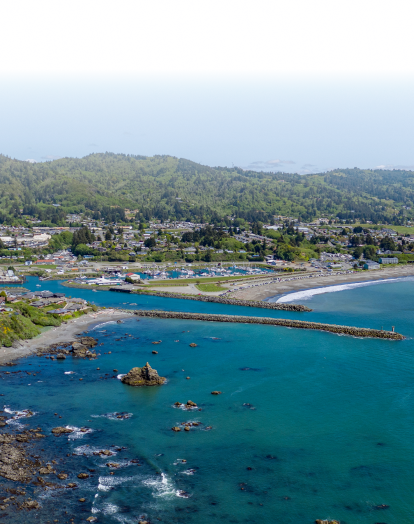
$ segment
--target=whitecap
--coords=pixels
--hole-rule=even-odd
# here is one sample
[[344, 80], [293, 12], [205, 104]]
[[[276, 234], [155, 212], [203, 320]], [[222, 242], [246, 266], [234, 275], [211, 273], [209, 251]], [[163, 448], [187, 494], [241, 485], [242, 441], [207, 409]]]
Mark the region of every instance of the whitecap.
[[117, 377], [117, 379], [121, 380], [125, 375], [126, 377], [126, 374], [118, 374]]
[[82, 428], [87, 430], [85, 431], [81, 431], [81, 428], [80, 428], [73, 426], [67, 425], [66, 428], [73, 430], [73, 432], [67, 435], [69, 440], [73, 440], [81, 438], [85, 435], [93, 432], [94, 431], [90, 428]]
[[75, 372], [73, 371], [66, 371], [68, 372], [64, 372], [64, 374], [75, 374]]
[[161, 473], [161, 475], [156, 477], [157, 478], [152, 477], [144, 480], [143, 483], [146, 486], [152, 488], [154, 497], [168, 497], [177, 496], [177, 491], [172, 481], [167, 476], [165, 473]]
[[90, 329], [90, 331], [94, 331], [99, 330], [104, 326], [105, 326], [109, 324], [114, 324], [117, 322], [113, 320], [114, 321], [108, 321], [98, 324]]
[[113, 448], [108, 448], [111, 453], [111, 455], [101, 455], [98, 453], [104, 449], [105, 448], [99, 447], [94, 447], [86, 445], [82, 445], [74, 449], [74, 453], [77, 455], [85, 455], [90, 456], [95, 454], [96, 453], [103, 458], [110, 461], [110, 457], [117, 455], [117, 451]]
[[[90, 416], [93, 418], [107, 418], [110, 420], [123, 420], [131, 418], [133, 415], [133, 413], [121, 412], [115, 412], [111, 413], [108, 413], [100, 415], [96, 415], [94, 414]], [[121, 417], [118, 416], [121, 415]]]
[[105, 476], [100, 476], [99, 479], [98, 490], [103, 491], [110, 491], [112, 488], [125, 482], [133, 480], [133, 477], [125, 477]]
[[20, 428], [24, 428], [24, 425], [20, 424], [18, 421], [23, 418], [28, 418], [33, 416], [38, 413], [27, 410], [29, 409], [23, 410], [13, 410], [6, 406], [3, 408], [5, 412], [12, 415], [12, 418], [10, 418], [6, 420], [6, 424], [15, 425]]
[[[394, 282], [401, 279], [394, 278], [396, 279], [384, 279], [373, 281], [362, 282], [337, 285], [311, 289], [296, 292], [288, 294], [277, 299], [275, 303], [284, 303], [288, 302], [309, 300], [315, 295], [327, 293], [337, 292], [347, 290], [359, 287], [363, 287], [378, 284], [382, 284], [390, 282]], [[268, 302], [272, 302], [271, 298]]]

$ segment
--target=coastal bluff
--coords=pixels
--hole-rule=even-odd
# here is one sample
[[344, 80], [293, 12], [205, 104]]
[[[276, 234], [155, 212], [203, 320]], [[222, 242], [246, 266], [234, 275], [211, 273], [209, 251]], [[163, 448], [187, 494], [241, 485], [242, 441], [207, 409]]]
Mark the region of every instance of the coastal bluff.
[[134, 314], [140, 317], [205, 321], [220, 322], [271, 325], [293, 328], [323, 331], [332, 333], [357, 337], [385, 339], [392, 340], [402, 340], [406, 337], [396, 332], [366, 328], [355, 327], [288, 319], [281, 319], [265, 317], [254, 317], [230, 315], [210, 314], [181, 312], [165, 311], [135, 310]]

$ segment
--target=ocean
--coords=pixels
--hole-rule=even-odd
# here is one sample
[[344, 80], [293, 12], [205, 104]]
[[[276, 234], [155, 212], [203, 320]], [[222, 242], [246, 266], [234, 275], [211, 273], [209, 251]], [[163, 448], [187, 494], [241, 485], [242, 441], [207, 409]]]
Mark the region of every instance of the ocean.
[[[33, 277], [25, 287], [61, 291], [93, 301], [97, 305], [285, 317], [375, 328], [394, 329], [408, 337], [403, 341], [373, 340], [271, 326], [230, 324], [142, 318], [94, 325], [88, 334], [99, 339], [99, 358], [95, 361], [68, 359], [59, 362], [33, 356], [19, 361], [15, 368], [5, 368], [24, 372], [1, 377], [1, 399], [9, 411], [31, 410], [35, 415], [23, 421], [31, 427], [41, 426], [49, 437], [40, 442], [47, 455], [55, 457], [61, 470], [70, 474], [66, 482], [77, 482], [76, 490], [48, 490], [26, 487], [43, 506], [40, 521], [78, 522], [94, 515], [99, 523], [169, 522], [206, 524], [211, 522], [312, 524], [316, 519], [336, 519], [348, 524], [401, 523], [413, 522], [414, 388], [413, 300], [414, 279], [410, 278], [364, 286], [344, 286], [337, 292], [301, 294], [294, 299], [314, 309], [313, 313], [293, 313], [110, 292], [63, 288], [60, 282], [40, 282]], [[168, 381], [163, 387], [133, 388], [122, 384], [118, 376], [148, 362]], [[76, 431], [68, 436], [52, 437], [50, 430], [59, 425], [89, 429], [85, 432]], [[170, 428], [189, 421], [201, 423], [187, 432], [173, 432]], [[196, 401], [198, 409], [190, 411], [174, 407], [175, 402]], [[35, 512], [19, 513], [19, 522], [40, 522]], [[109, 458], [93, 454], [104, 448], [114, 453]], [[78, 472], [88, 472], [87, 480], [77, 479]], [[223, 391], [221, 395], [210, 395], [213, 390]], [[4, 522], [17, 522], [11, 518], [4, 517]]]

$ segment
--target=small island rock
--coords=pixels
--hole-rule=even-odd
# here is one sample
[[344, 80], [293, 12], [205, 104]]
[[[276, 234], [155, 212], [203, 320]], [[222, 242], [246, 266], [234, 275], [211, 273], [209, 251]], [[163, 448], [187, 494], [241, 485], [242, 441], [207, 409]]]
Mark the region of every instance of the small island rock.
[[69, 434], [73, 432], [74, 430], [64, 427], [57, 427], [52, 429], [52, 433], [56, 436], [58, 436], [64, 434]]
[[136, 386], [150, 386], [161, 385], [165, 383], [166, 379], [165, 377], [160, 377], [155, 369], [150, 366], [148, 362], [143, 368], [137, 367], [131, 369], [129, 373], [122, 377], [121, 381], [127, 385]]

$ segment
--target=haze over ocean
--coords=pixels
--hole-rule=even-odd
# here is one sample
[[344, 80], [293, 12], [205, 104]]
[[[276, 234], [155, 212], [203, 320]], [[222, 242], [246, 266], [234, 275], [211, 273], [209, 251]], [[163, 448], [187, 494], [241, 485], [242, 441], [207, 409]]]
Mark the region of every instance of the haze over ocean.
[[0, 153], [22, 160], [44, 161], [66, 156], [82, 157], [93, 152], [111, 152], [142, 155], [168, 154], [212, 166], [238, 166], [246, 169], [309, 173], [344, 167], [374, 168], [379, 166], [414, 169], [414, 158], [410, 144], [414, 123], [414, 106], [411, 100], [414, 80], [381, 76], [356, 78], [334, 75], [294, 75], [281, 77], [261, 75], [166, 75], [142, 74], [138, 75], [98, 75], [12, 76], [2, 79], [0, 86], [2, 109], [0, 135]]

